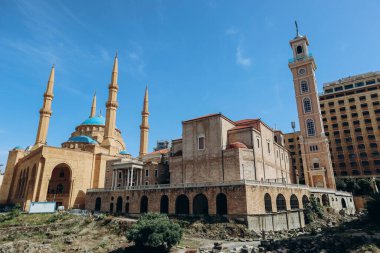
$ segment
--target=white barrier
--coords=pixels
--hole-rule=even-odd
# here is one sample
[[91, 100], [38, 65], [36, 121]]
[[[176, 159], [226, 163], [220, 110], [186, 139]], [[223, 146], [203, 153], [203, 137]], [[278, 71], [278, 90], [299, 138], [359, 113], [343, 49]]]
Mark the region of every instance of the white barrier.
[[55, 211], [56, 206], [56, 202], [31, 202], [30, 209], [29, 208], [29, 213], [54, 213]]

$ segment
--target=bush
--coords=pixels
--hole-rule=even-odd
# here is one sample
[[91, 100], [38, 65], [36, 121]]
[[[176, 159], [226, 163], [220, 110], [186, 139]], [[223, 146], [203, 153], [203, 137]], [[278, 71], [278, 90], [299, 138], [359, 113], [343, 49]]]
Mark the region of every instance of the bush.
[[380, 210], [380, 194], [378, 193], [376, 193], [368, 200], [367, 205], [367, 209], [369, 218], [371, 222], [375, 222], [376, 224], [380, 225], [380, 214], [379, 216]]
[[127, 233], [127, 239], [134, 242], [137, 246], [141, 246], [157, 248], [162, 248], [169, 249], [173, 246], [180, 242], [182, 235], [182, 230], [180, 226], [169, 219], [167, 215], [154, 213], [150, 213], [142, 216], [138, 220]]
[[308, 224], [314, 221], [316, 215], [320, 219], [324, 217], [324, 213], [323, 208], [319, 202], [318, 203], [315, 197], [312, 197], [311, 196], [309, 204], [308, 202], [304, 211], [305, 223]]

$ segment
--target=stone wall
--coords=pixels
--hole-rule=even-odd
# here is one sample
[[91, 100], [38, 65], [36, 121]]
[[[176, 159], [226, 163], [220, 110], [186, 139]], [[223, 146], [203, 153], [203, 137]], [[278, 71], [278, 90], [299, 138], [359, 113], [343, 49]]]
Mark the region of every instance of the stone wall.
[[301, 228], [305, 226], [304, 219], [304, 215], [302, 210], [296, 210], [294, 211], [288, 211], [284, 212], [267, 214], [263, 215], [247, 216], [247, 222], [248, 228], [258, 233], [265, 231], [274, 231], [287, 230]]

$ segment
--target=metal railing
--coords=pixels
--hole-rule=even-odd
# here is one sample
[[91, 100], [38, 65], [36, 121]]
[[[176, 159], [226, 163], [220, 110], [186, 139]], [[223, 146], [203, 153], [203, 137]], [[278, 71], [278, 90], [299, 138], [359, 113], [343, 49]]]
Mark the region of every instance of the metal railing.
[[307, 55], [298, 56], [294, 58], [290, 58], [288, 61], [289, 63], [293, 63], [298, 61], [302, 61], [310, 58], [313, 58], [312, 54], [310, 53]]

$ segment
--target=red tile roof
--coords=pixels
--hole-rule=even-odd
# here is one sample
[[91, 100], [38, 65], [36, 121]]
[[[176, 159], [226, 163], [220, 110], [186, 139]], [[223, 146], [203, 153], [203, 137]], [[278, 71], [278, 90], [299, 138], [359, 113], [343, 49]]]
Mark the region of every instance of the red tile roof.
[[162, 150], [159, 150], [146, 154], [147, 155], [163, 154], [165, 154], [171, 151], [169, 150], [171, 149], [160, 149]]

